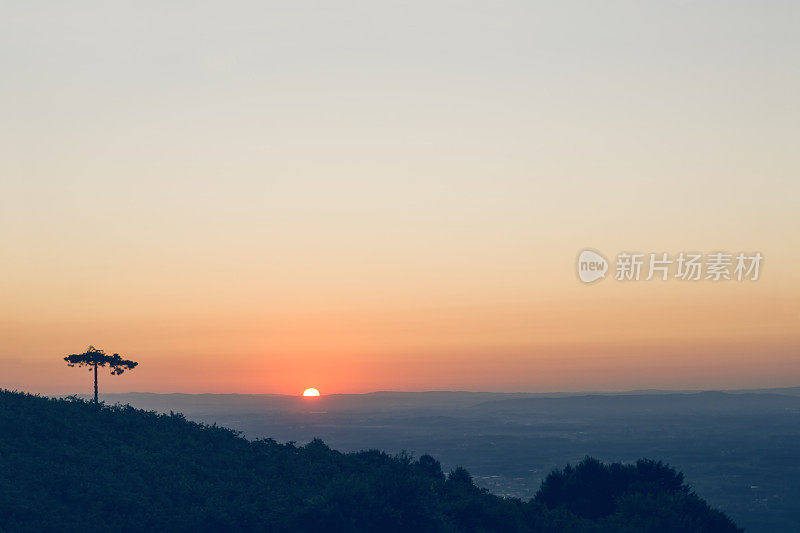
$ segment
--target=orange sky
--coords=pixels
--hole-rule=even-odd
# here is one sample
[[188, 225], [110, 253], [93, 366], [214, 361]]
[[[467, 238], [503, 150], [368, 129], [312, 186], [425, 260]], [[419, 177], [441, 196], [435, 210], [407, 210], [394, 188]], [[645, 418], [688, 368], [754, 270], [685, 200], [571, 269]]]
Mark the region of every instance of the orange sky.
[[[487, 10], [480, 3], [380, 7], [346, 2], [335, 12], [244, 2], [235, 9], [195, 6], [191, 11], [144, 2], [122, 14], [96, 2], [82, 11], [18, 6], [0, 24], [3, 99], [10, 103], [0, 133], [0, 386], [42, 392], [89, 392], [90, 375], [65, 366], [60, 358], [92, 344], [140, 361], [136, 370], [118, 377], [101, 376], [101, 391], [298, 393], [311, 386], [323, 393], [437, 389], [540, 391], [656, 388], [734, 388], [800, 385], [800, 250], [799, 70], [796, 6], [622, 4], [604, 8], [512, 3]], [[575, 255], [590, 247], [613, 259], [618, 252], [761, 252], [765, 259], [757, 282], [579, 282], [575, 272]]]

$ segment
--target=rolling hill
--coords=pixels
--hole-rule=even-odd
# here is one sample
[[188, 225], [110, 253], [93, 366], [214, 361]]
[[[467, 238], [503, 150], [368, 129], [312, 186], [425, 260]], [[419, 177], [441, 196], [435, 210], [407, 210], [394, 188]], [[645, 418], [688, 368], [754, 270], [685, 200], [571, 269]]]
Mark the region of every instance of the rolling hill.
[[97, 406], [77, 398], [54, 399], [0, 389], [0, 531], [324, 531], [553, 532], [557, 531], [596, 532], [618, 531], [733, 532], [739, 529], [722, 513], [712, 509], [684, 483], [682, 474], [659, 462], [641, 460], [635, 464], [606, 464], [590, 459], [549, 474], [533, 500], [504, 499], [476, 487], [468, 471], [458, 467], [446, 476], [437, 460], [427, 454], [415, 459], [406, 454], [392, 455], [376, 450], [340, 454], [318, 439], [302, 447], [269, 439], [247, 440], [231, 429], [188, 421], [182, 414], [142, 411], [127, 405]]

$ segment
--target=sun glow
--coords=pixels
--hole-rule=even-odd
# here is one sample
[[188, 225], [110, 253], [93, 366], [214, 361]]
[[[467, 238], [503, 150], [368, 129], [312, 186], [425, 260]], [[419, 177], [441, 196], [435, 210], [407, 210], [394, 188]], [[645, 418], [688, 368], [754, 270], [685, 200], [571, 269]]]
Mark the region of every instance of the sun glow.
[[306, 397], [315, 397], [320, 396], [320, 392], [315, 388], [308, 388], [303, 392], [303, 396]]

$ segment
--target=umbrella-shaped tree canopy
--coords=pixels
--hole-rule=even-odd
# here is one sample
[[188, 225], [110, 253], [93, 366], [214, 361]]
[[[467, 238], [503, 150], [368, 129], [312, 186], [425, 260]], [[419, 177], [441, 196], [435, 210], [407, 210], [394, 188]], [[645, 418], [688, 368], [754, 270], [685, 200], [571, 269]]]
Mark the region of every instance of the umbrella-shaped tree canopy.
[[95, 382], [94, 401], [98, 403], [97, 374], [97, 368], [108, 366], [112, 375], [117, 375], [121, 374], [126, 370], [133, 370], [138, 364], [138, 362], [122, 358], [119, 354], [108, 355], [104, 351], [93, 346], [90, 346], [84, 353], [67, 355], [64, 359], [70, 367], [79, 367], [88, 366], [95, 374]]

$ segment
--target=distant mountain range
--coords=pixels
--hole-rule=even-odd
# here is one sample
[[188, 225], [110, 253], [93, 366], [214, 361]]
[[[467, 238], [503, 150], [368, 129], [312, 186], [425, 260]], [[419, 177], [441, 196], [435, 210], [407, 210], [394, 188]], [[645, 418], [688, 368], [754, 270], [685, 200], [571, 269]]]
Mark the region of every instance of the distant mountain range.
[[[521, 407], [537, 405], [536, 400], [551, 400], [540, 405], [603, 405], [630, 406], [638, 408], [667, 401], [671, 404], [682, 401], [681, 405], [732, 405], [738, 402], [746, 409], [749, 402], [781, 404], [781, 396], [800, 397], [800, 387], [706, 391], [637, 390], [620, 392], [505, 393], [458, 391], [435, 391], [413, 392], [380, 391], [361, 394], [334, 394], [313, 398], [276, 394], [201, 393], [197, 394], [136, 392], [102, 394], [102, 400], [109, 404], [120, 403], [130, 404], [140, 408], [161, 411], [175, 410], [187, 413], [255, 413], [267, 411], [304, 412], [311, 410], [342, 411], [407, 410], [421, 409], [434, 411], [491, 405], [495, 402], [506, 402], [504, 408], [514, 405]], [[637, 397], [637, 406], [631, 403], [632, 397]], [[78, 394], [81, 398], [90, 399], [90, 395]], [[793, 400], [785, 400], [791, 405]]]

